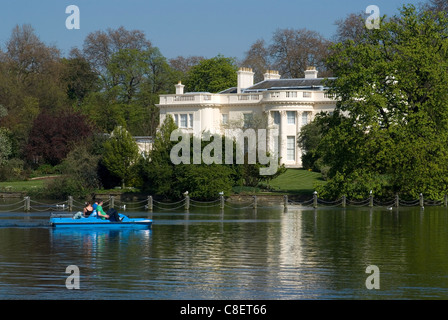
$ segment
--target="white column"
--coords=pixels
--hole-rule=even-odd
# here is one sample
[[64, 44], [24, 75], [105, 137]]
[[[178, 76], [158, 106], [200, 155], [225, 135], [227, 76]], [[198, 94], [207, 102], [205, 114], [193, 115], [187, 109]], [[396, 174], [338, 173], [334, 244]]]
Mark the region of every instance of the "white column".
[[295, 164], [301, 164], [301, 151], [297, 143], [298, 136], [301, 130], [301, 123], [302, 111], [297, 111], [296, 116], [296, 136], [295, 155]]
[[279, 156], [281, 159], [280, 163], [285, 163], [286, 159], [286, 136], [285, 136], [287, 121], [286, 115], [286, 111], [282, 110], [278, 112], [280, 112], [279, 141]]

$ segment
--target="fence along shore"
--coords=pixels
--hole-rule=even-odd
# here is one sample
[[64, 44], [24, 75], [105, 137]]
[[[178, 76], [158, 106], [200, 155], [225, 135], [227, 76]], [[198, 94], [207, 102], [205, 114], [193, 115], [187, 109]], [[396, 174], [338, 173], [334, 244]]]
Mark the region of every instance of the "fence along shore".
[[[279, 195], [271, 196], [257, 195], [225, 197], [221, 195], [214, 200], [206, 201], [196, 200], [186, 195], [183, 199], [172, 202], [165, 202], [156, 200], [150, 194], [145, 200], [131, 201], [124, 201], [119, 199], [115, 196], [109, 196], [109, 198], [103, 201], [106, 208], [114, 208], [121, 211], [131, 210], [132, 211], [147, 211], [151, 212], [155, 210], [166, 211], [183, 209], [188, 211], [191, 208], [218, 208], [222, 210], [226, 208], [236, 209], [259, 208], [265, 208], [283, 206], [285, 210], [289, 207], [294, 207], [298, 206], [315, 208], [322, 207], [383, 207], [389, 209], [403, 207], [414, 207], [418, 206], [423, 209], [426, 206], [448, 206], [448, 195], [438, 200], [425, 200], [421, 193], [418, 199], [410, 200], [400, 199], [398, 195], [394, 198], [386, 201], [377, 199], [371, 194], [368, 198], [360, 200], [356, 199], [351, 200], [344, 196], [337, 200], [331, 201], [319, 198], [316, 191], [311, 198], [306, 200], [291, 200], [288, 195]], [[30, 196], [26, 196], [21, 200], [12, 203], [0, 204], [0, 212], [9, 212], [22, 211], [26, 212], [63, 211], [71, 212], [76, 211], [81, 211], [86, 203], [76, 200], [71, 195], [66, 200], [53, 203], [49, 203], [33, 200]]]

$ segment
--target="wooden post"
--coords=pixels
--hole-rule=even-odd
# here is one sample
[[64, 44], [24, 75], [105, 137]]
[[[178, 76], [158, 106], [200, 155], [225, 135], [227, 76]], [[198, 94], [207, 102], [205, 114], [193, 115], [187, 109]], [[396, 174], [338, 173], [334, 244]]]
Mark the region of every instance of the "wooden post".
[[68, 196], [68, 208], [69, 212], [72, 212], [73, 206], [73, 196]]
[[284, 195], [284, 212], [287, 212], [288, 210], [288, 196], [286, 195]]
[[114, 199], [115, 197], [114, 196], [110, 196], [110, 203], [109, 208], [114, 208]]
[[253, 208], [256, 209], [257, 209], [257, 197], [255, 196], [253, 196], [254, 201], [253, 202]]
[[346, 197], [344, 194], [342, 197], [342, 207], [344, 207], [345, 209], [346, 205]]
[[223, 209], [224, 209], [225, 203], [225, 199], [223, 195], [221, 195], [220, 198], [220, 208]]
[[444, 206], [447, 207], [448, 205], [448, 197], [445, 193], [444, 198]]
[[373, 207], [373, 196], [372, 192], [370, 192], [369, 205], [369, 207]]
[[30, 198], [31, 197], [28, 196], [24, 197], [25, 205], [25, 207], [24, 207], [26, 212], [29, 212], [30, 210]]
[[190, 199], [188, 195], [186, 196], [185, 197], [185, 210], [189, 210], [190, 204]]
[[399, 205], [399, 196], [397, 193], [395, 201], [395, 207], [397, 207], [398, 209]]
[[148, 200], [147, 207], [148, 211], [152, 212], [153, 210], [153, 200], [152, 196], [148, 196]]
[[317, 208], [317, 198], [318, 200], [317, 196], [317, 192], [315, 191], [314, 191], [313, 196], [313, 207], [316, 208]]
[[419, 200], [420, 204], [419, 202], [421, 208], [425, 207], [424, 206], [424, 198], [422, 193], [420, 193], [420, 200], [419, 198], [420, 202]]

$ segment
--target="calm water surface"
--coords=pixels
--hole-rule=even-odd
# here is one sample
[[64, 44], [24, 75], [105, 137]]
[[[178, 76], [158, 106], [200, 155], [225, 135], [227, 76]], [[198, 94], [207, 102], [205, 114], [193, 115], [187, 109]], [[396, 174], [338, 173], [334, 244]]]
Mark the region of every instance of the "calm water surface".
[[[227, 210], [196, 208], [186, 212], [155, 212], [149, 215], [155, 220], [151, 230], [75, 230], [53, 229], [48, 226], [49, 212], [0, 212], [0, 299], [235, 299], [239, 300], [264, 299], [448, 299], [448, 210], [441, 207], [421, 208], [401, 208], [390, 211], [378, 208], [289, 208], [287, 212], [280, 206], [270, 208]], [[65, 268], [70, 265], [77, 265], [80, 271], [80, 290], [68, 290], [64, 284], [68, 276]], [[380, 271], [380, 289], [367, 290], [365, 283], [368, 276], [365, 272], [368, 265], [377, 265]], [[128, 212], [131, 217], [148, 217], [148, 212]]]

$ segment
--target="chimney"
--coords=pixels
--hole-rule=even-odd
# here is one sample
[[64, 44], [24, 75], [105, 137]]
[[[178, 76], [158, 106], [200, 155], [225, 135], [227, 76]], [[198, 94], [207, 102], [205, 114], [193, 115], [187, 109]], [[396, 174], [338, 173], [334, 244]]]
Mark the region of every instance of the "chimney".
[[278, 71], [272, 70], [266, 70], [266, 72], [264, 74], [264, 80], [268, 80], [272, 79], [277, 80], [275, 79], [280, 79], [281, 76], [280, 75]]
[[306, 71], [305, 72], [305, 79], [316, 79], [318, 74], [318, 72], [315, 67], [308, 67]]
[[242, 90], [250, 87], [253, 86], [254, 82], [254, 73], [251, 68], [240, 68], [237, 73], [237, 93], [241, 93]]
[[176, 94], [184, 94], [184, 88], [185, 86], [181, 84], [181, 82], [180, 80], [176, 86], [175, 84], [176, 90]]

